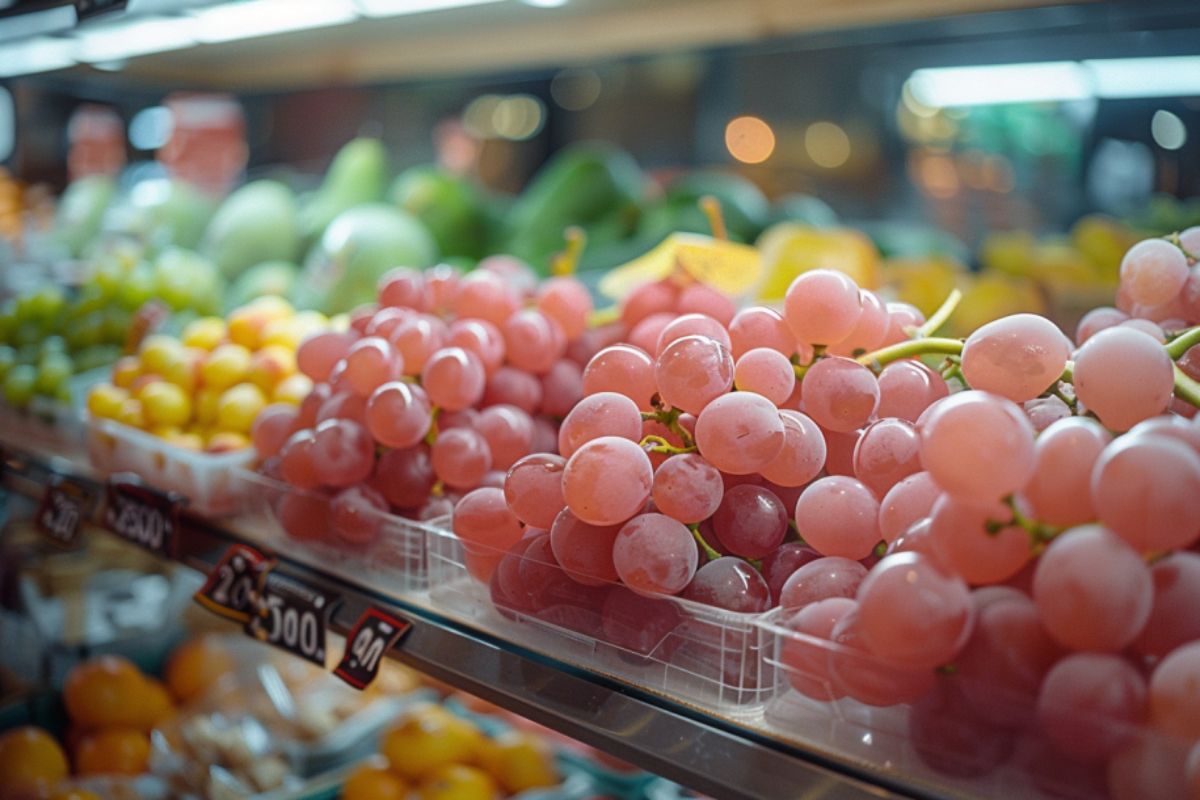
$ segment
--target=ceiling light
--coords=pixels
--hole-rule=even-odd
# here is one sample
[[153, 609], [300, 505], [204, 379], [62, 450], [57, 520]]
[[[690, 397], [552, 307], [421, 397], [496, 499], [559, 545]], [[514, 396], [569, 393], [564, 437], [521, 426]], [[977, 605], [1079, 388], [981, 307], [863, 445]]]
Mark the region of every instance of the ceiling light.
[[1075, 61], [1051, 62], [925, 69], [915, 70], [908, 80], [912, 95], [921, 104], [932, 107], [954, 107], [1022, 102], [1077, 100], [1091, 98], [1091, 87], [1086, 71]]
[[500, 2], [504, 0], [356, 0], [356, 4], [363, 14], [373, 17], [381, 17], [414, 14]]
[[113, 61], [185, 48], [196, 44], [194, 21], [183, 17], [146, 17], [126, 19], [116, 23], [89, 28], [83, 27], [76, 34], [75, 58], [86, 63]]
[[1096, 96], [1107, 99], [1156, 97], [1171, 97], [1200, 95], [1200, 56], [1182, 56], [1176, 57], [1131, 58], [1086, 60], [1081, 64], [1090, 71], [1094, 83]]
[[76, 63], [74, 56], [74, 43], [68, 40], [49, 37], [36, 37], [19, 43], [0, 44], [0, 78], [5, 78], [38, 73], [70, 67]]
[[349, 23], [358, 17], [351, 0], [248, 0], [244, 2], [220, 4], [195, 11], [192, 15], [196, 23], [196, 38], [205, 43], [219, 43]]

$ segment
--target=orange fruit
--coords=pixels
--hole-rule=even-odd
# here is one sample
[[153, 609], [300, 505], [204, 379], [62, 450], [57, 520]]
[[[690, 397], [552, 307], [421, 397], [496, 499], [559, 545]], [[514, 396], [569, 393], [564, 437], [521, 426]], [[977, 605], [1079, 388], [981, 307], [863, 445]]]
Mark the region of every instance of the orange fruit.
[[146, 679], [129, 660], [118, 656], [106, 655], [83, 662], [72, 669], [64, 683], [63, 697], [69, 715], [74, 722], [84, 728], [97, 728], [113, 726], [138, 727], [142, 722], [142, 702], [146, 692]]
[[482, 734], [473, 724], [435, 708], [413, 713], [398, 727], [388, 732], [382, 742], [381, 751], [388, 761], [393, 771], [407, 779], [419, 779], [443, 766], [473, 760], [483, 743]]
[[75, 753], [75, 771], [80, 775], [115, 774], [133, 776], [147, 771], [150, 755], [150, 740], [144, 732], [132, 728], [112, 727], [89, 734], [81, 739]]
[[51, 789], [68, 776], [68, 766], [66, 756], [57, 741], [44, 730], [31, 726], [25, 726], [0, 734], [0, 797], [9, 798], [28, 796], [39, 796]]
[[486, 772], [478, 768], [459, 764], [451, 764], [439, 768], [429, 774], [419, 787], [420, 800], [494, 800], [500, 793], [496, 784]]
[[408, 793], [408, 788], [404, 781], [386, 768], [365, 764], [354, 771], [346, 781], [342, 790], [341, 800], [404, 800]]
[[69, 789], [57, 792], [50, 797], [49, 800], [103, 800], [100, 796], [90, 791], [81, 789]]
[[486, 742], [479, 754], [479, 762], [501, 785], [509, 794], [516, 794], [527, 790], [557, 785], [560, 781], [550, 749], [544, 741], [528, 733], [509, 731], [492, 740]]
[[144, 693], [138, 709], [142, 718], [142, 722], [138, 727], [143, 730], [148, 731], [158, 726], [174, 715], [175, 709], [171, 696], [164, 684], [155, 678], [144, 677]]
[[235, 665], [232, 656], [214, 637], [201, 636], [190, 640], [177, 647], [170, 657], [164, 673], [166, 685], [178, 703], [184, 704], [200, 696], [223, 675], [233, 670]]

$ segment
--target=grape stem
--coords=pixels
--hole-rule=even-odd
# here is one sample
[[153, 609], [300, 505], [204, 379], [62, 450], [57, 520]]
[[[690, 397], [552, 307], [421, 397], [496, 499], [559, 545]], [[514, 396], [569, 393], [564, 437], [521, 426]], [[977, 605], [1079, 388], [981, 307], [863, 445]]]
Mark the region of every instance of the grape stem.
[[917, 328], [917, 338], [927, 338], [942, 327], [957, 307], [963, 296], [961, 291], [955, 287], [931, 317], [923, 324]]
[[963, 341], [957, 339], [933, 337], [927, 337], [898, 343], [863, 355], [856, 359], [859, 363], [869, 367], [876, 372], [881, 371], [884, 366], [895, 361], [927, 354], [961, 355], [964, 345]]
[[1049, 542], [1066, 529], [1041, 523], [1023, 514], [1017, 506], [1014, 496], [1010, 495], [1004, 499], [1004, 503], [1009, 507], [1012, 513], [1012, 517], [1009, 521], [987, 520], [985, 527], [986, 533], [991, 536], [996, 536], [1004, 529], [1015, 525], [1024, 529], [1029, 535], [1031, 543], [1035, 547]]
[[710, 561], [716, 560], [722, 557], [720, 553], [710, 546], [703, 537], [699, 530], [698, 522], [687, 526], [706, 557]]
[[433, 406], [431, 410], [431, 419], [429, 428], [424, 438], [425, 444], [432, 447], [436, 441], [439, 433], [438, 420], [441, 410], [439, 406]]
[[1177, 364], [1173, 364], [1174, 373], [1175, 395], [1186, 402], [1200, 409], [1200, 383], [1189, 377]]
[[1175, 231], [1164, 238], [1168, 241], [1173, 244], [1184, 254], [1186, 258], [1194, 262], [1200, 260], [1200, 254], [1194, 254], [1184, 247], [1179, 232]]
[[656, 412], [642, 412], [641, 416], [644, 421], [652, 420], [660, 423], [679, 437], [685, 447], [692, 447], [694, 443], [692, 436], [678, 421], [682, 411], [676, 408], [664, 408], [656, 406]]
[[565, 245], [564, 249], [552, 257], [550, 268], [551, 274], [555, 276], [570, 276], [576, 272], [579, 260], [586, 246], [587, 238], [586, 233], [582, 227], [572, 225], [564, 230]]
[[638, 444], [648, 452], [652, 452], [669, 455], [676, 455], [696, 452], [698, 448], [694, 444], [686, 447], [677, 447], [672, 445], [663, 437], [651, 434], [644, 437]]
[[1192, 346], [1200, 344], [1200, 326], [1196, 326], [1180, 333], [1165, 346], [1167, 352], [1173, 361], [1179, 360]]
[[699, 200], [700, 208], [705, 215], [710, 226], [713, 238], [719, 241], [728, 241], [728, 233], [720, 201], [713, 195], [704, 195]]

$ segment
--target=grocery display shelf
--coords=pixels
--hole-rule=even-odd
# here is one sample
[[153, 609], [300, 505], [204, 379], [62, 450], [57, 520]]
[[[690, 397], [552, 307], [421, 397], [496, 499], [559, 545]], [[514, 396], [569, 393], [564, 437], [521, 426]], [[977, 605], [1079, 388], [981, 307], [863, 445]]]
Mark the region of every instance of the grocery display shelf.
[[[691, 788], [721, 798], [797, 797], [830, 800], [896, 797], [939, 797], [942, 791], [896, 775], [883, 774], [830, 753], [811, 750], [741, 727], [737, 722], [616, 681], [588, 669], [537, 653], [448, 618], [422, 602], [420, 592], [398, 598], [367, 588], [294, 560], [284, 549], [270, 553], [278, 562], [274, 572], [341, 600], [328, 617], [329, 630], [343, 636], [370, 605], [409, 620], [413, 627], [388, 656], [424, 673]], [[11, 430], [0, 433], [3, 450], [3, 487], [38, 501], [55, 476], [64, 476], [101, 494], [105, 482], [85, 462], [56, 454], [46, 447], [27, 448]], [[183, 509], [176, 537], [176, 559], [186, 566], [207, 574], [232, 544], [253, 542], [230, 525], [216, 523]]]

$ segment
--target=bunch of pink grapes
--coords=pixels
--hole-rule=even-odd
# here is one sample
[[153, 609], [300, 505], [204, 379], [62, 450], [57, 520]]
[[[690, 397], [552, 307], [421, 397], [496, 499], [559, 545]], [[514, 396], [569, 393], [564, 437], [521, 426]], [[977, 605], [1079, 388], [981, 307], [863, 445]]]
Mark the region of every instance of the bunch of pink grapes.
[[[1052, 794], [1082, 774], [1102, 797], [1188, 797], [1200, 782], [1200, 423], [1176, 391], [1175, 362], [1161, 339], [1142, 325], [1084, 321], [1076, 344], [1047, 318], [1019, 313], [982, 326], [957, 347], [922, 358], [920, 315], [909, 307], [887, 304], [840, 273], [818, 269], [795, 279], [780, 310], [754, 306], [737, 311], [710, 289], [656, 282], [633, 293], [607, 335], [619, 339], [594, 353], [583, 368], [583, 397], [562, 420], [555, 447], [516, 461], [499, 487], [480, 487], [458, 502], [452, 525], [465, 545], [468, 566], [503, 613], [530, 616], [616, 644], [626, 652], [665, 659], [708, 657], [707, 672], [725, 682], [756, 680], [731, 655], [716, 626], [697, 625], [693, 601], [766, 620], [782, 637], [773, 659], [791, 688], [814, 701], [908, 706], [911, 742], [932, 769], [972, 778], [1012, 764]], [[704, 296], [703, 306], [681, 304], [684, 296]], [[1189, 334], [1185, 317], [1168, 332]]]
[[276, 512], [286, 532], [295, 539], [365, 547], [377, 540], [384, 515], [392, 513], [423, 519], [448, 514], [459, 496], [479, 486], [502, 486], [506, 470], [522, 457], [556, 447], [557, 421], [581, 398], [587, 319], [593, 308], [589, 291], [575, 278], [557, 277], [539, 283], [528, 266], [510, 257], [492, 257], [467, 276], [444, 264], [424, 271], [398, 267], [380, 280], [377, 303], [354, 311], [347, 330], [317, 334], [303, 341], [297, 353], [298, 368], [314, 381], [314, 389], [298, 408], [271, 405], [256, 419], [252, 438], [266, 470], [300, 491], [281, 494]]

